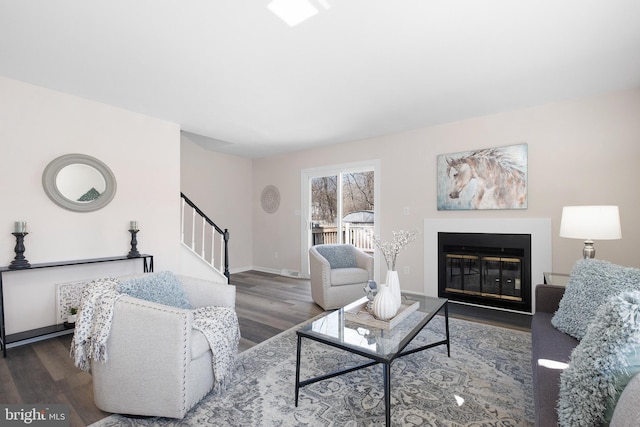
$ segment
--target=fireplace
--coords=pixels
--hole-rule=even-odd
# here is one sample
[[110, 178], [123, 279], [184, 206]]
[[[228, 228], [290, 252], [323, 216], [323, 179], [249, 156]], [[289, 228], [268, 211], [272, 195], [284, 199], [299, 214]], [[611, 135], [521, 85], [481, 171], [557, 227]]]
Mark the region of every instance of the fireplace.
[[529, 267], [530, 271], [531, 288], [528, 296], [532, 307], [535, 307], [535, 294], [533, 290], [533, 286], [543, 282], [545, 272], [552, 272], [552, 227], [550, 218], [454, 218], [447, 217], [443, 218], [424, 218], [424, 278], [423, 291], [425, 295], [437, 297], [439, 293], [438, 240], [438, 233], [456, 233], [479, 234], [489, 233], [498, 234], [523, 234], [530, 235], [531, 244], [530, 248], [531, 254]]
[[531, 312], [531, 234], [474, 233], [438, 232], [438, 296], [447, 298], [451, 300], [525, 312]]

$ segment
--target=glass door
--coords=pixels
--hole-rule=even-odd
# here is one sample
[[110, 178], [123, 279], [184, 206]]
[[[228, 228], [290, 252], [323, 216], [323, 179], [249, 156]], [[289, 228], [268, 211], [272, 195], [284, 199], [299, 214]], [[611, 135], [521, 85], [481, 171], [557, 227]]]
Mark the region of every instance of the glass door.
[[374, 247], [370, 237], [375, 231], [375, 204], [376, 194], [375, 165], [347, 165], [316, 170], [303, 171], [303, 212], [302, 271], [308, 278], [308, 251], [311, 246], [321, 244], [351, 244], [367, 252], [374, 253]]

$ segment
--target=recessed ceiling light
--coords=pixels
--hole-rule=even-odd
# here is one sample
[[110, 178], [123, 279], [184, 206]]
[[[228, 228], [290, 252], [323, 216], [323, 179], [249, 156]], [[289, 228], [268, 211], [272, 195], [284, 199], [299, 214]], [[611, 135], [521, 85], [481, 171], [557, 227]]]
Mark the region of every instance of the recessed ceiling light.
[[270, 10], [281, 19], [291, 26], [295, 26], [318, 13], [318, 9], [312, 5], [308, 0], [274, 0], [266, 6]]

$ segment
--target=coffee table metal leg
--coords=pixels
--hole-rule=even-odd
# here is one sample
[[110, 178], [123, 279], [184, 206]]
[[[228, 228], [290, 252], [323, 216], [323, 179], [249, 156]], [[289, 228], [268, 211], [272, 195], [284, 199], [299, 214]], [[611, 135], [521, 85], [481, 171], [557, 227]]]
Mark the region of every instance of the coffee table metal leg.
[[391, 376], [391, 366], [387, 363], [383, 363], [384, 388], [385, 409], [386, 425], [387, 427], [391, 426], [391, 392], [390, 388]]
[[449, 324], [448, 305], [448, 301], [444, 304], [445, 314], [445, 320], [446, 334], [446, 338], [447, 352], [449, 358], [450, 356], [450, 341]]
[[297, 349], [296, 366], [296, 370], [295, 393], [295, 407], [299, 406], [298, 405], [298, 403], [300, 384], [300, 368], [301, 346], [301, 336], [298, 335], [297, 340]]

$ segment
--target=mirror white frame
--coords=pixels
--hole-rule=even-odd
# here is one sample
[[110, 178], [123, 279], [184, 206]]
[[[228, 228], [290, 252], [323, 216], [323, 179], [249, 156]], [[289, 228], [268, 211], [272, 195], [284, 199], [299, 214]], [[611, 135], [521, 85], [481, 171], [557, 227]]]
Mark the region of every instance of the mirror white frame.
[[[42, 182], [44, 190], [48, 197], [56, 204], [66, 209], [77, 212], [91, 212], [102, 208], [108, 204], [112, 200], [115, 195], [117, 186], [115, 177], [107, 165], [95, 158], [84, 154], [67, 154], [59, 157], [50, 162], [45, 169], [42, 176]], [[65, 167], [76, 164], [85, 165], [95, 169], [104, 177], [105, 189], [96, 199], [89, 201], [81, 202], [67, 198], [61, 191], [57, 184], [57, 176]]]

